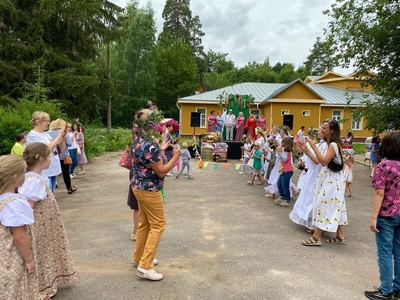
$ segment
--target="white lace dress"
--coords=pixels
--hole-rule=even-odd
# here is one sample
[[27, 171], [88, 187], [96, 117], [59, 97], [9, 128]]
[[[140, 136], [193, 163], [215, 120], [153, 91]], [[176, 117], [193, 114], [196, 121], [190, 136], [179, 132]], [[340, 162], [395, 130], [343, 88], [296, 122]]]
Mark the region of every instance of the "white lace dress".
[[[337, 172], [333, 172], [326, 166], [321, 168], [314, 185], [312, 220], [312, 224], [316, 227], [324, 231], [332, 232], [336, 232], [338, 225], [347, 225], [348, 223], [344, 192], [345, 194], [345, 182], [343, 174], [343, 171]], [[337, 156], [340, 157], [336, 143], [331, 143], [335, 150]], [[325, 147], [322, 154], [324, 157], [329, 147]]]

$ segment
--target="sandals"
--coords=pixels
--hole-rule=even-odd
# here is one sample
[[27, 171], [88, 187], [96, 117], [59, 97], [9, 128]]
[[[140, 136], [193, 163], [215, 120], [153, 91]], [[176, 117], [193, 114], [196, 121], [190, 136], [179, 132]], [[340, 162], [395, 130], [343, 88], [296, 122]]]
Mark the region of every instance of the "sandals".
[[346, 245], [346, 241], [345, 238], [342, 239], [337, 236], [334, 238], [333, 238], [326, 240], [326, 244], [327, 243], [337, 244]]
[[270, 193], [269, 193], [264, 196], [267, 198], [269, 198], [274, 199], [275, 197], [275, 195]]
[[278, 205], [281, 207], [291, 207], [292, 206], [291, 203], [285, 201], [283, 202], [282, 202]]
[[78, 187], [74, 185], [75, 186], [73, 186], [68, 190], [68, 194], [72, 194], [74, 192], [78, 189]]
[[322, 244], [321, 240], [316, 239], [313, 235], [312, 237], [311, 237], [307, 239], [302, 241], [302, 245], [307, 246], [321, 246]]
[[249, 185], [253, 185], [255, 183], [252, 181], [248, 181], [247, 184]]

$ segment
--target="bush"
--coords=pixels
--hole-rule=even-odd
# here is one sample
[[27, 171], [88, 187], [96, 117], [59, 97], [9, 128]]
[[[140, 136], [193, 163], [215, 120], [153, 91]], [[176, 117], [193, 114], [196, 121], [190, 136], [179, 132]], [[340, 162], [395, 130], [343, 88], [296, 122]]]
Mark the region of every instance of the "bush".
[[39, 104], [33, 101], [27, 100], [23, 100], [21, 101], [14, 101], [9, 105], [4, 107], [0, 107], [0, 155], [9, 154], [13, 145], [15, 144], [17, 135], [25, 131], [29, 131], [33, 128], [30, 123], [33, 111], [46, 111], [53, 119], [61, 117], [65, 117], [61, 110], [60, 105], [54, 101], [46, 101]]
[[127, 129], [121, 128], [112, 129], [109, 135], [106, 128], [102, 128], [87, 126], [85, 126], [84, 136], [85, 138], [85, 152], [88, 158], [89, 159], [97, 156], [103, 153], [112, 151], [116, 151], [125, 149], [126, 145], [130, 145], [132, 142], [132, 135], [131, 130]]

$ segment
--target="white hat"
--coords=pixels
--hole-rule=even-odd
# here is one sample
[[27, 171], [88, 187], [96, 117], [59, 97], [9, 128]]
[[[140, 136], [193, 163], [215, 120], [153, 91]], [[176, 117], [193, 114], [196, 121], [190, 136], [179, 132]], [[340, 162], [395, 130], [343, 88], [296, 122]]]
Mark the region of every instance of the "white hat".
[[229, 111], [233, 111], [231, 108]]

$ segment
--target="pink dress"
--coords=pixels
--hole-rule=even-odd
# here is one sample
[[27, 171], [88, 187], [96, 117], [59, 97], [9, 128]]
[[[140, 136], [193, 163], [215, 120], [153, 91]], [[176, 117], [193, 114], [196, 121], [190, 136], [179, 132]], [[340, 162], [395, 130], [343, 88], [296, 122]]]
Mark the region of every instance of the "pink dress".
[[84, 138], [84, 136], [82, 132], [78, 132], [77, 137], [76, 135], [77, 147], [80, 147], [81, 152], [82, 153], [78, 154], [78, 164], [85, 164], [89, 161], [87, 161], [87, 157], [85, 153]]
[[264, 118], [259, 117], [257, 120], [257, 127], [258, 127], [264, 130], [265, 132], [266, 130], [266, 119]]
[[255, 131], [256, 127], [256, 119], [254, 118], [249, 118], [247, 121], [246, 125], [247, 129], [247, 136], [252, 139], [256, 139], [256, 135]]
[[245, 118], [243, 117], [238, 116], [237, 118], [236, 125], [236, 133], [235, 140], [242, 140], [244, 134], [245, 124]]
[[216, 127], [217, 121], [216, 117], [212, 115], [209, 115], [208, 118], [208, 127], [207, 131], [210, 132], [214, 132], [216, 131]]

